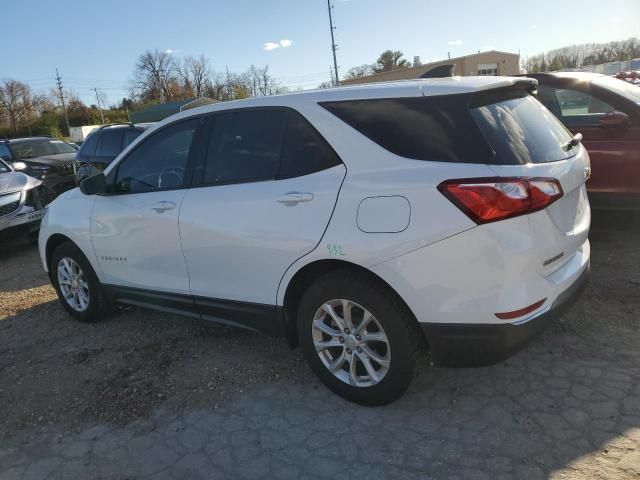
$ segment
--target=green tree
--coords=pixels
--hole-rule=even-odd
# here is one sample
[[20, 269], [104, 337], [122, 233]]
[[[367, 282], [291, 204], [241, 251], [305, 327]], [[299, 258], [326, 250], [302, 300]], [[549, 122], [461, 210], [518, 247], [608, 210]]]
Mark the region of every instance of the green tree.
[[390, 50], [385, 50], [378, 58], [374, 67], [376, 73], [398, 70], [411, 67], [411, 63], [407, 60], [403, 58], [403, 53], [398, 50], [394, 51]]

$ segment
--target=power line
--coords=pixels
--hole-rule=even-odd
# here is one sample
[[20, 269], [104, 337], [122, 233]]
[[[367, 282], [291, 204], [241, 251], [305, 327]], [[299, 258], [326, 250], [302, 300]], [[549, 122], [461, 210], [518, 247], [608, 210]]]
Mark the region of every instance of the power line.
[[339, 86], [339, 80], [338, 67], [336, 53], [337, 46], [335, 43], [334, 32], [335, 28], [333, 24], [333, 19], [332, 15], [333, 5], [331, 4], [331, 0], [327, 0], [328, 9], [330, 26], [331, 42], [331, 47], [333, 56], [335, 79], [335, 86]]
[[61, 101], [64, 114], [67, 127], [68, 131], [68, 134], [70, 134], [70, 126], [67, 113], [66, 106], [64, 100], [63, 88], [62, 84], [62, 80], [58, 72], [58, 69], [56, 69], [56, 81], [59, 93], [59, 97]]

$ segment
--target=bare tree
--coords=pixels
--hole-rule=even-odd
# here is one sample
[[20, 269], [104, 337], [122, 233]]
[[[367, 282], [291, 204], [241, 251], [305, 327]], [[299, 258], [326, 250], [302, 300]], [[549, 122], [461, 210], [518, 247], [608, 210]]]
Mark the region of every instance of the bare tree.
[[33, 111], [33, 103], [31, 93], [28, 85], [15, 80], [7, 79], [0, 86], [0, 113], [7, 117], [10, 130], [15, 133], [20, 122], [30, 116]]
[[374, 65], [366, 64], [354, 67], [348, 70], [344, 78], [348, 80], [348, 79], [352, 79], [365, 77], [371, 75], [375, 72]]
[[179, 71], [179, 74], [183, 81], [183, 88], [197, 98], [201, 97], [205, 95], [205, 88], [210, 80], [211, 72], [209, 64], [209, 60], [205, 55], [201, 55], [198, 57], [189, 56], [184, 59]]
[[152, 51], [149, 50], [139, 56], [134, 68], [132, 94], [139, 97], [145, 101], [156, 101], [165, 102], [172, 99], [176, 92], [178, 67], [175, 59], [170, 53], [161, 51], [156, 49]]

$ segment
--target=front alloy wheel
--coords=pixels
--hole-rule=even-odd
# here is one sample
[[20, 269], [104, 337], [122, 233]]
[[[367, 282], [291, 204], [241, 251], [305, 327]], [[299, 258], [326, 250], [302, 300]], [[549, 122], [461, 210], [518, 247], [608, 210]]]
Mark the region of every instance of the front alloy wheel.
[[71, 258], [64, 257], [59, 260], [57, 268], [57, 277], [60, 290], [64, 299], [71, 308], [78, 312], [83, 312], [89, 307], [89, 287], [84, 274], [79, 264]]
[[100, 320], [109, 309], [111, 304], [107, 300], [93, 268], [87, 258], [77, 246], [70, 242], [64, 242], [56, 247], [51, 256], [50, 264], [51, 279], [63, 308], [76, 319], [85, 322], [95, 322]]

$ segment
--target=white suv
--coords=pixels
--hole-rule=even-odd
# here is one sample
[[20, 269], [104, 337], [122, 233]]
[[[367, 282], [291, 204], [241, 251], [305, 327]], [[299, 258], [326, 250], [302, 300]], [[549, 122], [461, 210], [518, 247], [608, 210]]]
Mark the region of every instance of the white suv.
[[305, 92], [210, 105], [172, 116], [141, 135], [101, 174], [90, 178], [48, 206], [39, 237], [42, 261], [66, 311], [81, 321], [97, 321], [117, 303], [149, 307], [286, 337], [292, 345], [299, 344], [312, 369], [331, 390], [351, 400], [368, 405], [388, 403], [403, 394], [412, 379], [417, 353], [427, 345], [433, 364], [451, 366], [484, 365], [502, 360], [520, 347], [575, 298], [588, 277], [590, 250], [588, 239], [590, 211], [584, 185], [590, 171], [587, 151], [533, 95], [536, 80], [502, 77], [471, 77], [401, 82]]

